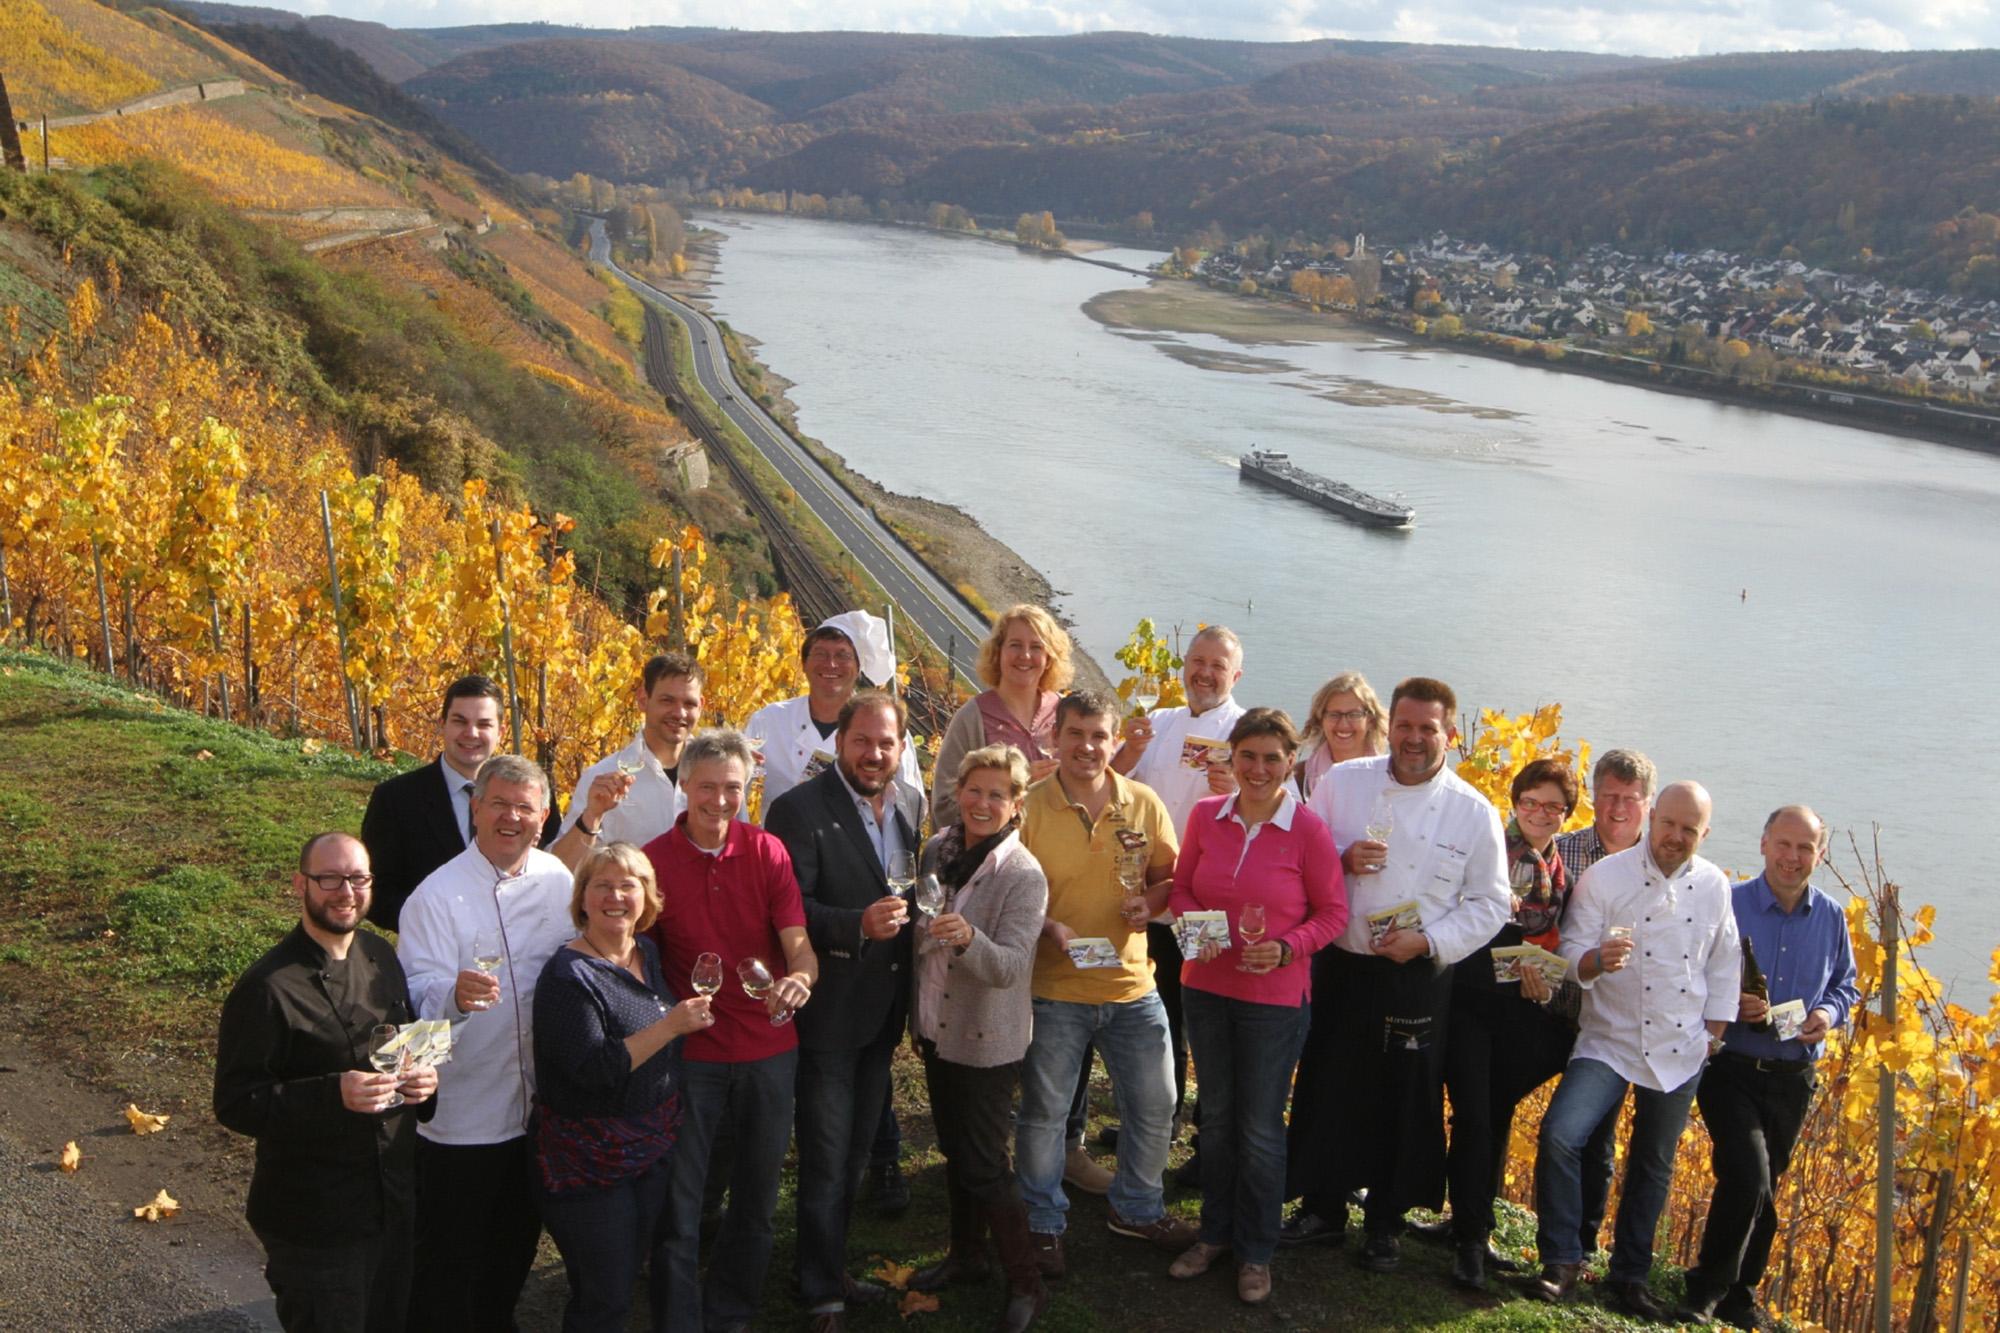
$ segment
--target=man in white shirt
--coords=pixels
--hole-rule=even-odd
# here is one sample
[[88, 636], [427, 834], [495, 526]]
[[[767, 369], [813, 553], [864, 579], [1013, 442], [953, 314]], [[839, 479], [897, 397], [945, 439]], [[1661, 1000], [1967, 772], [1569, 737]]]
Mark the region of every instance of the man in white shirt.
[[1346, 870], [1351, 917], [1317, 978], [1314, 1000], [1336, 1016], [1323, 1056], [1299, 1074], [1325, 1084], [1317, 1103], [1331, 1108], [1327, 1124], [1292, 1126], [1293, 1190], [1304, 1198], [1281, 1240], [1339, 1239], [1349, 1190], [1367, 1188], [1363, 1267], [1382, 1273], [1399, 1267], [1403, 1214], [1412, 1207], [1442, 1208], [1445, 1186], [1445, 1145], [1442, 1088], [1444, 1041], [1452, 988], [1451, 966], [1488, 942], [1512, 913], [1502, 827], [1493, 805], [1446, 766], [1447, 749], [1456, 739], [1456, 694], [1441, 680], [1414, 676], [1398, 683], [1389, 706], [1389, 753], [1336, 764], [1315, 786], [1308, 806], [1331, 827]]
[[517, 755], [498, 755], [479, 768], [472, 800], [473, 843], [426, 878], [402, 908], [398, 954], [419, 1017], [453, 1021], [453, 1058], [441, 1068], [437, 1112], [418, 1132], [416, 1249], [410, 1327], [431, 1330], [511, 1328], [514, 1308], [533, 1262], [541, 1227], [530, 1178], [532, 1158], [526, 1126], [533, 1097], [532, 1006], [534, 987], [544, 964], [575, 933], [569, 912], [573, 876], [560, 860], [536, 847], [550, 799], [547, 777], [537, 765]]
[[[852, 610], [830, 618], [808, 633], [800, 649], [809, 693], [760, 708], [742, 728], [760, 752], [763, 783], [760, 812], [768, 812], [779, 797], [834, 765], [837, 749], [834, 735], [842, 711], [865, 676], [878, 687], [888, 688], [896, 668], [885, 621], [865, 612]], [[905, 746], [896, 779], [920, 795], [924, 791], [913, 747]]]
[[1568, 1297], [1582, 1260], [1577, 1230], [1582, 1204], [1581, 1157], [1586, 1142], [1607, 1111], [1632, 1090], [1635, 1112], [1607, 1285], [1615, 1303], [1640, 1319], [1659, 1320], [1665, 1312], [1648, 1291], [1655, 1228], [1671, 1181], [1674, 1158], [1702, 1070], [1739, 1006], [1741, 954], [1730, 884], [1722, 870], [1695, 853], [1709, 830], [1712, 807], [1708, 793], [1697, 783], [1679, 782], [1664, 788], [1653, 805], [1645, 842], [1595, 863], [1573, 894], [1559, 948], [1585, 993], [1580, 1030], [1570, 1061], [1541, 1124], [1536, 1173], [1538, 1242], [1543, 1270], [1533, 1292], [1552, 1303]]
[[642, 729], [626, 747], [586, 768], [579, 778], [561, 834], [550, 850], [574, 871], [594, 846], [626, 841], [641, 848], [670, 829], [687, 802], [680, 789], [678, 769], [683, 748], [700, 724], [704, 670], [688, 654], [673, 652], [655, 655], [644, 666], [635, 699], [643, 718]]
[[[1222, 625], [1202, 628], [1188, 645], [1181, 672], [1187, 705], [1155, 710], [1126, 724], [1124, 744], [1112, 761], [1112, 768], [1153, 789], [1166, 806], [1177, 834], [1184, 833], [1190, 813], [1198, 800], [1235, 791], [1235, 784], [1228, 761], [1228, 735], [1246, 710], [1231, 694], [1242, 673], [1242, 646], [1237, 634]], [[1179, 975], [1181, 958], [1170, 912], [1148, 925], [1148, 955], [1156, 961], [1155, 982], [1169, 1021], [1176, 1092], [1174, 1115], [1177, 1123], [1183, 1112], [1187, 1087], [1188, 1051], [1183, 1022]], [[1178, 1178], [1198, 1182], [1193, 1157]]]

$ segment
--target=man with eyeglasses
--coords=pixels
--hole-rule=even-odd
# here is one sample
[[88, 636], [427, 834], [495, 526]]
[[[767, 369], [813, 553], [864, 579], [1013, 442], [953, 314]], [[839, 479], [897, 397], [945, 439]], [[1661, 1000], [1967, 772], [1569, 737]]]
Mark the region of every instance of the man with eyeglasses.
[[436, 1069], [414, 1069], [400, 1076], [376, 1072], [367, 1064], [373, 1027], [409, 1023], [414, 1016], [403, 971], [386, 939], [358, 929], [369, 905], [373, 880], [366, 848], [354, 837], [338, 832], [318, 834], [304, 843], [291, 884], [302, 914], [297, 927], [239, 977], [225, 1002], [219, 1026], [213, 1104], [218, 1122], [256, 1140], [256, 1159], [245, 1212], [267, 1255], [266, 1275], [285, 1329], [367, 1329], [374, 1333], [403, 1329], [410, 1286], [416, 1126], [435, 1112]]
[[534, 988], [544, 965], [575, 933], [569, 913], [573, 881], [567, 866], [537, 846], [549, 805], [549, 782], [540, 767], [518, 755], [497, 755], [478, 771], [472, 803], [473, 844], [428, 876], [404, 906], [398, 950], [420, 1018], [453, 1021], [453, 1058], [443, 1067], [439, 1110], [419, 1133], [416, 1257], [420, 1278], [412, 1297], [410, 1325], [424, 1330], [507, 1329], [534, 1258], [541, 1223], [531, 1187], [528, 1118], [533, 1101], [532, 1018]]

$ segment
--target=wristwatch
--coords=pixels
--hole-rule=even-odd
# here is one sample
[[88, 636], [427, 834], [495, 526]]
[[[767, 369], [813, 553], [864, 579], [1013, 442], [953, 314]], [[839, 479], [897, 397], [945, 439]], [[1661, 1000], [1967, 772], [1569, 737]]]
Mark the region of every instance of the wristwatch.
[[601, 830], [601, 824], [596, 828], [590, 827], [584, 823], [583, 819], [579, 817], [575, 827], [582, 832], [590, 839], [594, 841], [599, 837]]
[[1277, 941], [1280, 953], [1279, 967], [1289, 966], [1292, 962], [1295, 955], [1289, 943], [1283, 940]]

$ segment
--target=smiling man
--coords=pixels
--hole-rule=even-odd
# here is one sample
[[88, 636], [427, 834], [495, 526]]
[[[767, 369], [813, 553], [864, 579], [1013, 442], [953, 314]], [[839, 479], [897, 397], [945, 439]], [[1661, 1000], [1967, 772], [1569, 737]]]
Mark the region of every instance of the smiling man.
[[700, 723], [704, 670], [688, 655], [676, 652], [655, 655], [646, 663], [636, 687], [635, 703], [643, 718], [642, 729], [627, 746], [582, 771], [561, 834], [550, 850], [574, 870], [593, 847], [622, 841], [642, 846], [667, 832], [686, 803], [678, 780], [682, 751]]
[[[896, 670], [886, 622], [864, 611], [850, 611], [829, 618], [807, 634], [800, 651], [809, 693], [760, 708], [743, 727], [762, 752], [763, 791], [762, 810], [768, 813], [780, 796], [832, 767], [835, 759], [834, 734], [843, 711], [866, 676], [875, 686], [888, 686]], [[923, 790], [914, 750], [905, 746], [895, 776], [915, 793]]]
[[498, 755], [480, 767], [472, 799], [473, 844], [428, 876], [404, 906], [398, 950], [420, 1016], [454, 1023], [452, 1060], [443, 1067], [439, 1112], [421, 1129], [416, 1257], [422, 1278], [413, 1291], [411, 1322], [415, 1328], [447, 1330], [509, 1328], [541, 1229], [530, 1181], [529, 1115], [533, 1104], [532, 991], [546, 961], [575, 933], [568, 913], [573, 877], [561, 861], [538, 847], [549, 805], [549, 782], [539, 766], [519, 756]]
[[816, 1333], [832, 1333], [843, 1326], [847, 1303], [880, 1299], [883, 1288], [852, 1279], [844, 1270], [848, 1221], [889, 1088], [890, 1062], [907, 1020], [911, 949], [907, 904], [888, 887], [891, 860], [902, 854], [915, 863], [924, 808], [919, 791], [896, 781], [904, 748], [905, 712], [900, 700], [871, 690], [850, 697], [836, 721], [836, 765], [778, 798], [766, 818], [766, 828], [786, 845], [799, 886], [811, 940], [822, 969], [814, 1005], [800, 1015], [797, 1110], [800, 1287]]

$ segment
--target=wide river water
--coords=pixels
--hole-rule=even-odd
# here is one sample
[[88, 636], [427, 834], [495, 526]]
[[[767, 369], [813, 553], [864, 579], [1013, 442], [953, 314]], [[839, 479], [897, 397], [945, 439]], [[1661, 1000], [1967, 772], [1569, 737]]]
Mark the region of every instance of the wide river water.
[[[2000, 754], [1986, 716], [2000, 685], [2000, 457], [1374, 338], [1257, 344], [1204, 334], [1118, 332], [1083, 312], [1092, 296], [1148, 284], [1111, 270], [918, 231], [734, 215], [703, 220], [725, 234], [710, 301], [790, 381], [801, 426], [886, 487], [958, 505], [1049, 577], [1084, 646], [1105, 665], [1142, 615], [1169, 627], [1225, 622], [1247, 643], [1240, 699], [1303, 713], [1314, 686], [1338, 669], [1360, 668], [1381, 692], [1408, 673], [1449, 679], [1466, 707], [1520, 711], [1559, 700], [1568, 738], [1646, 749], [1667, 779], [1696, 777], [1714, 793], [1717, 814], [1705, 854], [1742, 875], [1756, 872], [1763, 815], [1788, 800], [1812, 802], [1835, 829], [1833, 864], [1851, 880], [1879, 825], [1882, 862], [1909, 902], [1938, 905], [1938, 939], [1924, 954], [1961, 1001], [1983, 1005], [1989, 954], [2000, 941], [2000, 877], [1993, 848]], [[1414, 532], [1371, 532], [1237, 477], [1235, 458], [1254, 445], [1288, 451], [1299, 465], [1405, 501], [1419, 512]], [[1159, 256], [1103, 252], [1137, 268]]]

